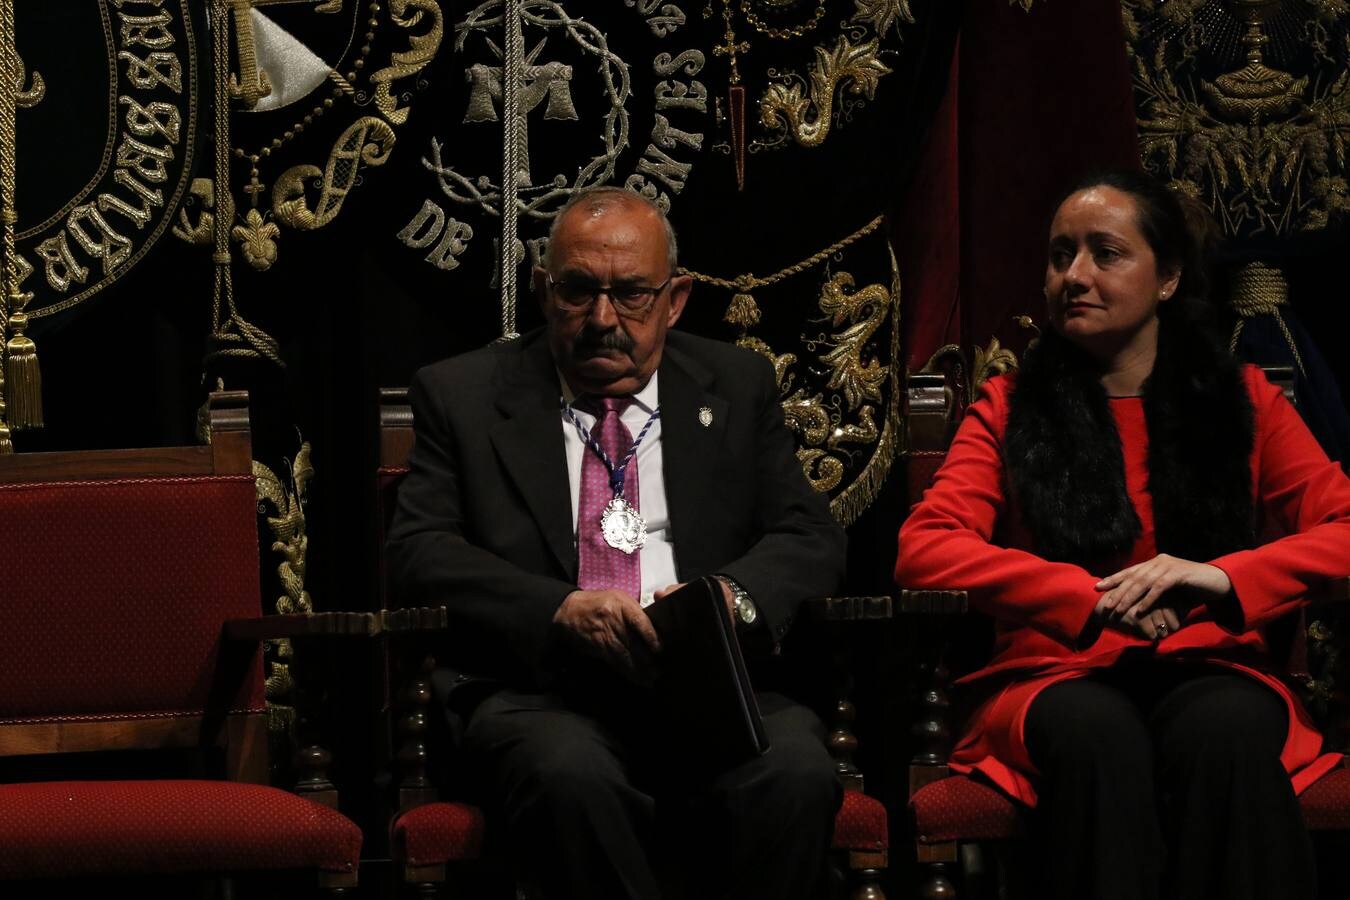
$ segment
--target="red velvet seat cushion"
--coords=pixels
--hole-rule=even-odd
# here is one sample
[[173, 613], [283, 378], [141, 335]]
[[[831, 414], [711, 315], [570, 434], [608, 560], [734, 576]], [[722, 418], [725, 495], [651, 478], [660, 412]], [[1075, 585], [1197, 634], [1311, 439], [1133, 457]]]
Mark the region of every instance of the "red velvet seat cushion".
[[941, 779], [923, 787], [912, 796], [909, 806], [914, 819], [915, 833], [920, 843], [937, 843], [960, 840], [998, 839], [1021, 835], [1021, 824], [1013, 802], [997, 789], [963, 776], [958, 775]]
[[356, 871], [363, 836], [357, 826], [338, 812], [279, 789], [251, 784], [189, 780], [157, 781], [51, 782], [0, 785], [0, 878], [34, 878], [123, 873], [224, 872], [305, 868], [342, 873]]
[[453, 861], [476, 859], [481, 853], [484, 831], [484, 819], [480, 809], [466, 804], [453, 802], [434, 802], [417, 807], [398, 817], [393, 826], [394, 843], [405, 864], [416, 866], [440, 865]]
[[888, 831], [886, 810], [881, 802], [859, 791], [845, 790], [842, 806], [836, 816], [832, 846], [834, 849], [867, 851], [880, 851], [888, 848]]
[[1299, 796], [1300, 802], [1307, 827], [1312, 830], [1350, 830], [1350, 769], [1337, 768], [1318, 780]]
[[[910, 800], [917, 838], [922, 844], [960, 840], [1002, 839], [1021, 835], [1021, 825], [1014, 803], [996, 789], [964, 776], [952, 776], [932, 783], [919, 790]], [[1306, 824], [1310, 830], [1350, 830], [1350, 769], [1337, 768], [1310, 786], [1299, 798]]]

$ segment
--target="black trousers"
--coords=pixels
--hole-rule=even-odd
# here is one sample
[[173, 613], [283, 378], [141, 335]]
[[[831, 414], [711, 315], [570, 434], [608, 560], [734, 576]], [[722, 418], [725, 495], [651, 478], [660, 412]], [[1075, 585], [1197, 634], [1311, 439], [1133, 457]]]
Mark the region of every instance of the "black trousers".
[[1287, 775], [1278, 759], [1287, 733], [1287, 710], [1278, 695], [1251, 679], [1222, 669], [1151, 662], [1116, 667], [1099, 675], [1052, 685], [1032, 702], [1025, 724], [1026, 747], [1042, 776], [1038, 808], [1032, 817], [1042, 896], [1069, 900], [1152, 900], [1156, 898], [1245, 900], [1306, 900], [1317, 894], [1311, 843]]
[[510, 856], [536, 889], [547, 898], [655, 898], [666, 896], [761, 898], [813, 898], [825, 895], [825, 863], [841, 791], [824, 740], [824, 728], [813, 712], [774, 693], [757, 695], [771, 747], [764, 755], [713, 777], [694, 781], [652, 743], [639, 705], [585, 697], [503, 690], [485, 699], [470, 717], [464, 747], [478, 770], [487, 774], [483, 799], [491, 827], [504, 833]]

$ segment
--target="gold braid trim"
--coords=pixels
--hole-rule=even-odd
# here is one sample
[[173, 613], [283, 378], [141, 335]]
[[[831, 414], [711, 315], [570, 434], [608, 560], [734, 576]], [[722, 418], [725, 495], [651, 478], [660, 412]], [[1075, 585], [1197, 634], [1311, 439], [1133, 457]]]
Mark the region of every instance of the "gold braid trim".
[[1238, 315], [1230, 342], [1230, 351], [1235, 351], [1245, 321], [1256, 316], [1269, 315], [1273, 317], [1283, 336], [1301, 374], [1307, 379], [1307, 373], [1295, 342], [1279, 308], [1288, 305], [1288, 285], [1281, 270], [1256, 261], [1245, 265], [1238, 271], [1229, 304]]

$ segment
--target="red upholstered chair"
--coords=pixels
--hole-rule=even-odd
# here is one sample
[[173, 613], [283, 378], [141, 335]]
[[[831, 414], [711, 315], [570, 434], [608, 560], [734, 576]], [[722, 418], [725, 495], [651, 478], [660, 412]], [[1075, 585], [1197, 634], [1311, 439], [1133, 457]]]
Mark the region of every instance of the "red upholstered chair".
[[[480, 856], [483, 838], [483, 816], [477, 808], [461, 803], [437, 801], [437, 792], [427, 774], [428, 742], [431, 696], [430, 673], [435, 661], [423, 652], [400, 654], [409, 676], [398, 691], [400, 745], [395, 754], [402, 768], [399, 792], [399, 812], [393, 824], [393, 842], [406, 882], [428, 886], [445, 878], [447, 866]], [[836, 701], [828, 744], [846, 792], [835, 823], [833, 847], [851, 878], [855, 900], [885, 900], [879, 881], [888, 863], [888, 813], [881, 802], [863, 792], [863, 774], [852, 760], [858, 743], [851, 729], [855, 709], [845, 697]], [[406, 389], [382, 389], [380, 400], [380, 466], [378, 474], [380, 522], [387, 526], [414, 439]], [[834, 628], [837, 623], [874, 621], [891, 617], [891, 597], [822, 598], [810, 604], [812, 618]]]
[[[256, 624], [260, 613], [259, 564], [246, 394], [222, 392], [211, 397], [212, 445], [196, 447], [0, 455], [0, 598], [0, 761], [8, 783], [0, 784], [0, 882], [139, 874], [206, 873], [224, 875], [304, 869], [337, 894], [355, 885], [362, 837], [358, 827], [334, 809], [268, 785], [267, 734], [259, 644], [225, 638], [225, 623]], [[167, 757], [202, 757], [179, 778], [149, 779], [167, 771]]]
[[[434, 709], [431, 675], [435, 665], [428, 636], [437, 626], [444, 627], [444, 609], [438, 623], [424, 615], [406, 623], [408, 627], [391, 631], [387, 709], [395, 723], [395, 754], [398, 770], [397, 806], [391, 825], [391, 845], [402, 883], [415, 887], [420, 895], [433, 895], [436, 886], [446, 881], [451, 868], [480, 859], [485, 835], [483, 812], [471, 804], [441, 799], [428, 770], [433, 717], [441, 714]], [[381, 591], [386, 586], [383, 546], [414, 439], [406, 389], [381, 389], [379, 412], [379, 468], [377, 472], [377, 545]], [[384, 596], [380, 606], [389, 606]]]
[[[896, 614], [915, 617], [916, 645], [926, 654], [917, 662], [921, 679], [918, 713], [911, 731], [919, 746], [909, 765], [909, 808], [922, 880], [917, 896], [953, 900], [959, 895], [949, 867], [959, 862], [967, 870], [983, 869], [978, 846], [981, 842], [1002, 841], [1024, 837], [1022, 811], [1000, 791], [978, 780], [951, 773], [946, 763], [955, 725], [949, 721], [950, 664], [968, 640], [967, 599], [964, 591], [899, 591]], [[907, 416], [910, 497], [917, 501], [942, 464], [953, 429], [953, 397], [942, 374], [909, 375]], [[1350, 770], [1338, 767], [1300, 795], [1305, 820], [1311, 830], [1350, 830]], [[1296, 628], [1294, 638], [1292, 678], [1309, 680], [1303, 661], [1304, 630]], [[1345, 604], [1350, 598], [1350, 579], [1331, 584], [1320, 603]], [[1270, 381], [1283, 386], [1292, 400], [1292, 369], [1266, 369]]]

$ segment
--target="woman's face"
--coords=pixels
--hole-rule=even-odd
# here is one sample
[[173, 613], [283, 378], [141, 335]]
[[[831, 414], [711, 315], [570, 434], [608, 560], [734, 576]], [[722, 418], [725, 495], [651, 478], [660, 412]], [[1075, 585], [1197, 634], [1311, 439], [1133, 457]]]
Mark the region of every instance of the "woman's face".
[[1159, 274], [1155, 255], [1139, 228], [1137, 206], [1131, 195], [1107, 186], [1095, 186], [1070, 195], [1060, 206], [1051, 225], [1045, 288], [1051, 325], [1063, 336], [1090, 351], [1111, 354], [1144, 335], [1156, 336], [1157, 306], [1175, 291], [1180, 272]]

